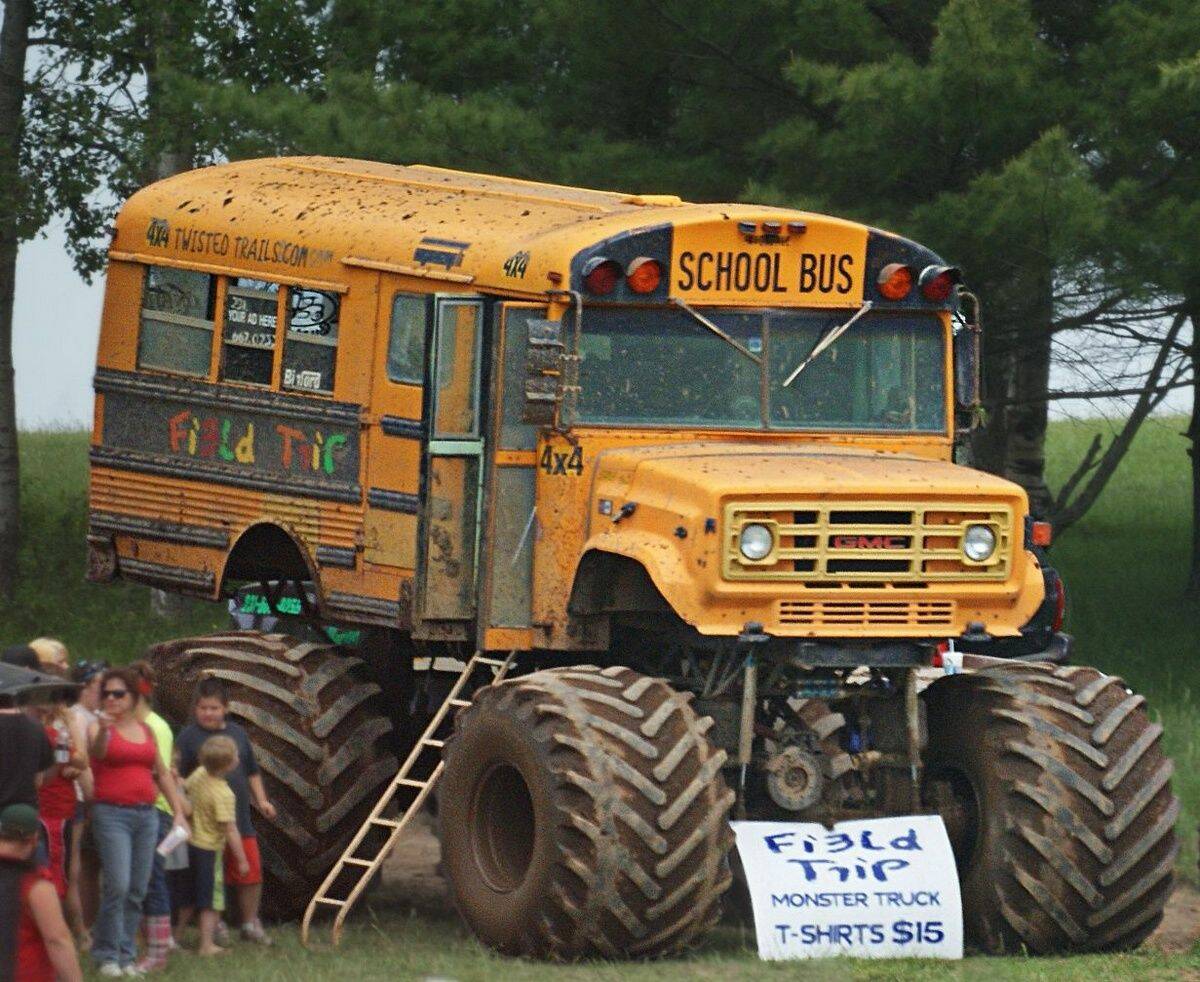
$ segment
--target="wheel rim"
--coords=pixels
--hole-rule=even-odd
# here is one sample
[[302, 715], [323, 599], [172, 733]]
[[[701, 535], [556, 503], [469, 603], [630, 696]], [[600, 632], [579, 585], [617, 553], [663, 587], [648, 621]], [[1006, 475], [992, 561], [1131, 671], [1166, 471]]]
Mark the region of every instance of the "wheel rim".
[[536, 830], [533, 803], [528, 786], [519, 770], [506, 764], [498, 764], [489, 769], [477, 786], [470, 829], [471, 843], [476, 865], [487, 885], [498, 892], [506, 893], [515, 890], [524, 880], [532, 859]]
[[972, 864], [980, 838], [980, 820], [981, 812], [979, 796], [973, 783], [964, 771], [950, 767], [941, 767], [928, 773], [925, 782], [925, 800], [942, 818], [960, 870], [965, 870]]

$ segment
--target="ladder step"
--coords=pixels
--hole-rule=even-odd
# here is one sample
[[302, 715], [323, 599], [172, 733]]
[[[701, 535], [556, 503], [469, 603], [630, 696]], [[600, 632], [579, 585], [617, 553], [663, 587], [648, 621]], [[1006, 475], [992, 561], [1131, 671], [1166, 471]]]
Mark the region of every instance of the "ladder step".
[[[347, 899], [336, 899], [321, 895], [321, 891], [332, 887], [339, 873], [348, 866], [372, 871], [378, 868], [384, 854], [389, 851], [399, 833], [413, 813], [413, 805], [423, 797], [418, 793], [399, 820], [378, 817], [377, 812], [384, 811], [398, 787], [409, 787], [427, 793], [442, 771], [441, 761], [424, 780], [406, 776], [420, 758], [420, 752], [426, 749], [443, 749], [448, 741], [429, 735], [443, 730], [449, 721], [445, 717], [447, 708], [462, 709], [471, 706], [472, 700], [457, 696], [470, 681], [472, 671], [480, 666], [495, 668], [492, 679], [483, 686], [497, 683], [512, 663], [515, 651], [506, 658], [498, 659], [476, 654], [464, 665], [457, 683], [421, 738], [400, 773], [405, 775], [395, 777], [360, 830], [359, 835], [347, 849], [316, 895], [311, 900], [306, 919], [312, 918], [313, 906], [318, 903], [344, 909], [337, 917], [334, 933], [335, 945], [341, 921], [347, 914], [358, 892], [364, 885], [361, 879]], [[393, 831], [373, 861], [349, 854], [358, 848], [369, 826], [385, 828]]]

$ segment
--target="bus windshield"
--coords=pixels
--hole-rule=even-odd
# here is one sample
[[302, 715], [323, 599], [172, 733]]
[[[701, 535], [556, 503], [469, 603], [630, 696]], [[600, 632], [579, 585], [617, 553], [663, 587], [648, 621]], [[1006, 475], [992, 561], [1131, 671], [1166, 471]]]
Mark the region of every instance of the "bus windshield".
[[701, 315], [761, 361], [761, 365], [681, 309], [595, 308], [584, 310], [580, 343], [580, 390], [577, 423], [826, 430], [946, 431], [943, 326], [935, 315], [905, 312], [870, 312], [858, 320], [786, 388], [783, 384], [825, 336], [851, 318], [855, 311], [716, 311], [705, 307]]

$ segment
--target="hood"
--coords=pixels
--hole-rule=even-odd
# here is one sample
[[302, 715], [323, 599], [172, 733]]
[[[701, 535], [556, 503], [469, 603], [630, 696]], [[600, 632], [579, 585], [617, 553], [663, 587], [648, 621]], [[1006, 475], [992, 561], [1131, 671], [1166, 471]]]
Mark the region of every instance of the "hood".
[[1024, 500], [1024, 491], [1011, 481], [952, 463], [905, 454], [813, 444], [790, 444], [785, 447], [748, 447], [744, 444], [696, 442], [606, 450], [597, 461], [596, 484], [597, 494], [636, 500], [642, 495], [665, 491], [686, 486], [711, 500], [711, 496], [836, 495], [840, 497], [914, 496], [933, 497], [982, 496]]

